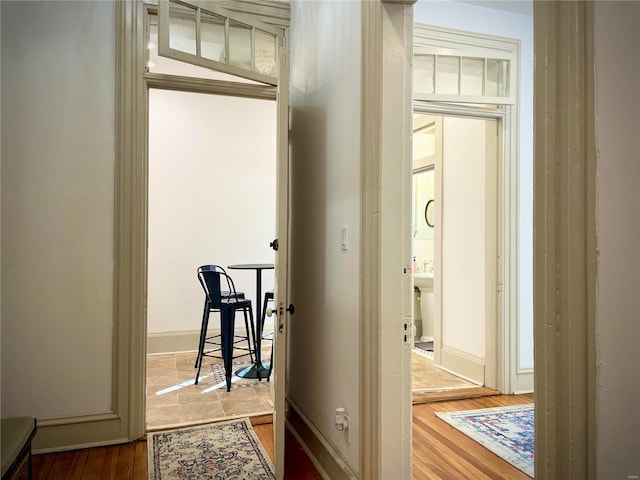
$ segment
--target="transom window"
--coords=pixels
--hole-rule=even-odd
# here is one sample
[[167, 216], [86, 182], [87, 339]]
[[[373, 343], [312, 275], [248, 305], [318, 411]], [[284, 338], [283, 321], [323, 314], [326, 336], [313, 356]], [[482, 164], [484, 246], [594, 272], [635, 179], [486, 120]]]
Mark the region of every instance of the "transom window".
[[158, 3], [159, 21], [159, 55], [253, 80], [273, 85], [277, 85], [278, 46], [284, 34], [283, 30], [275, 26], [258, 21], [248, 15], [234, 14], [232, 20], [228, 11], [212, 2], [196, 1], [162, 0]]
[[414, 87], [416, 95], [433, 94], [467, 95], [474, 96], [509, 97], [509, 60], [432, 54], [417, 54], [414, 58]]
[[[517, 88], [513, 83], [517, 75], [512, 75], [512, 70], [518, 51], [504, 48], [504, 43], [497, 37], [476, 36], [462, 32], [457, 32], [424, 25], [416, 25], [414, 31], [413, 87], [415, 100], [451, 102], [474, 104], [487, 104], [502, 105], [515, 103]], [[456, 38], [455, 42], [447, 41], [453, 34]]]

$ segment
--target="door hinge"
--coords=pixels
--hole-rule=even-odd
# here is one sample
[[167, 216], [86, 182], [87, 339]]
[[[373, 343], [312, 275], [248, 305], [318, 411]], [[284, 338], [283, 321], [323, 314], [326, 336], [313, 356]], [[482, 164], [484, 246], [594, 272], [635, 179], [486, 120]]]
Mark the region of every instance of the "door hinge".
[[285, 311], [292, 315], [295, 313], [295, 307], [293, 304], [289, 304], [289, 306], [285, 308], [283, 304], [280, 304], [279, 308], [278, 323], [278, 329], [279, 333], [283, 333], [284, 325], [284, 323], [286, 319]]
[[406, 318], [403, 322], [403, 339], [404, 343], [409, 343], [411, 342], [412, 332], [412, 323], [410, 318]]

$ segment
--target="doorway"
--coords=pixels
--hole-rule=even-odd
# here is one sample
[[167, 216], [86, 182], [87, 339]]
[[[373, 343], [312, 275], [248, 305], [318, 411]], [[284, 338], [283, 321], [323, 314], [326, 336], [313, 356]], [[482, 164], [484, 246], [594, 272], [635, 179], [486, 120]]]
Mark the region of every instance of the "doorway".
[[[197, 386], [194, 366], [202, 317], [203, 291], [196, 277], [196, 270], [200, 265], [217, 264], [225, 268], [232, 264], [251, 262], [274, 263], [273, 252], [268, 246], [275, 233], [275, 123], [276, 105], [273, 101], [179, 91], [149, 89], [149, 194], [148, 219], [147, 374], [146, 421], [148, 430], [247, 416], [270, 416], [273, 409], [268, 382], [234, 377], [231, 391], [226, 393], [221, 360], [205, 357]], [[229, 271], [238, 289], [255, 305], [262, 306], [262, 300], [255, 295], [255, 272]], [[273, 289], [273, 269], [261, 273], [265, 290]], [[215, 334], [220, 328], [218, 314], [211, 314], [208, 331]], [[262, 356], [269, 360], [272, 342], [264, 341]], [[238, 312], [235, 332], [245, 335], [243, 323]], [[249, 356], [234, 360], [239, 368], [249, 363]], [[273, 333], [272, 323], [268, 317], [265, 323], [265, 334]]]
[[497, 320], [497, 271], [499, 244], [498, 205], [499, 190], [498, 173], [500, 161], [499, 119], [457, 115], [453, 109], [449, 115], [435, 115], [424, 111], [414, 113], [412, 204], [412, 239], [414, 291], [414, 338], [412, 382], [414, 401], [422, 401], [445, 394], [445, 398], [452, 398], [452, 392], [457, 391], [460, 398], [485, 385], [485, 370], [495, 370], [496, 366], [485, 363], [496, 357], [486, 354], [487, 350], [497, 348], [493, 339]]
[[[144, 178], [146, 191], [145, 234], [145, 336], [148, 356], [142, 370], [147, 373], [147, 407], [157, 416], [152, 425], [144, 411], [149, 428], [199, 423], [216, 419], [258, 415], [271, 423], [281, 387], [274, 388], [277, 367], [272, 368], [270, 382], [234, 376], [230, 393], [219, 379], [225, 375], [221, 359], [205, 357], [197, 383], [195, 363], [199, 343], [204, 293], [195, 273], [200, 265], [271, 265], [265, 270], [229, 270], [237, 289], [253, 302], [254, 324], [260, 324], [264, 295], [269, 290], [272, 301], [286, 295], [286, 238], [280, 238], [280, 253], [270, 249], [270, 242], [283, 230], [282, 193], [277, 187], [287, 175], [283, 153], [287, 130], [282, 128], [282, 112], [286, 110], [286, 94], [276, 99], [278, 93], [286, 92], [286, 52], [281, 45], [284, 29], [245, 15], [241, 27], [221, 30], [213, 37], [200, 34], [209, 27], [200, 20], [210, 14], [231, 22], [235, 14], [212, 5], [205, 15], [198, 6], [175, 2], [138, 9], [144, 24], [144, 122], [148, 126]], [[273, 335], [273, 321], [266, 317], [261, 352], [264, 359], [282, 363], [283, 352], [273, 355], [273, 343], [282, 343], [282, 335]], [[221, 332], [217, 313], [210, 316], [208, 335]], [[194, 52], [191, 14], [195, 14], [198, 46]], [[277, 443], [281, 444], [284, 430], [281, 420], [274, 428]], [[244, 324], [236, 318], [236, 335], [246, 334]], [[253, 360], [247, 357], [238, 360], [241, 368]], [[277, 464], [281, 463], [283, 448], [280, 444]], [[259, 274], [263, 288], [255, 281]], [[245, 34], [250, 29], [249, 42]]]

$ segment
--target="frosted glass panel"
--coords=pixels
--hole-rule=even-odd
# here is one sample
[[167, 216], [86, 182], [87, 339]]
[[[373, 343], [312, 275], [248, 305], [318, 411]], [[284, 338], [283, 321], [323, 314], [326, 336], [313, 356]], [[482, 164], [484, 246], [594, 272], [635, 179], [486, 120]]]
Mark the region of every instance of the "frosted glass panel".
[[242, 68], [251, 69], [251, 55], [252, 51], [251, 46], [251, 28], [236, 22], [230, 20], [229, 25], [229, 63]]
[[255, 33], [255, 70], [260, 73], [273, 76], [276, 76], [276, 39], [273, 35], [256, 30]]
[[201, 57], [220, 62], [225, 62], [225, 19], [205, 12], [201, 12]]
[[441, 94], [458, 94], [459, 73], [459, 67], [460, 61], [459, 57], [447, 56], [437, 56], [436, 93]]
[[461, 95], [468, 95], [483, 96], [484, 65], [484, 59], [468, 58], [463, 57], [461, 61]]
[[425, 94], [434, 94], [434, 67], [435, 55], [415, 55], [413, 71], [414, 92], [416, 95]]
[[499, 60], [487, 59], [487, 72], [486, 91], [486, 95], [491, 96], [504, 97], [508, 96], [508, 78], [509, 62], [506, 60]]
[[194, 55], [196, 54], [196, 10], [174, 2], [170, 2], [169, 17], [169, 48]]

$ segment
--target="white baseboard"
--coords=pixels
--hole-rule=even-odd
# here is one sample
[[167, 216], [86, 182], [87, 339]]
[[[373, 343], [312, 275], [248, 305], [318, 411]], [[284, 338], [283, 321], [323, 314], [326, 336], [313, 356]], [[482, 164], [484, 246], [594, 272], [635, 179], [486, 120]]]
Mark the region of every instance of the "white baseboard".
[[289, 399], [287, 399], [286, 419], [287, 427], [296, 438], [324, 480], [357, 480], [357, 476], [346, 463], [336, 448], [329, 442], [325, 438], [300, 409]]
[[519, 368], [516, 375], [515, 384], [513, 390], [513, 394], [532, 393], [534, 390], [534, 367], [527, 367], [525, 368]]
[[484, 385], [485, 373], [485, 367], [484, 358], [479, 357], [448, 346], [443, 346], [441, 352], [440, 363], [439, 367], [472, 382], [480, 385]]
[[94, 414], [63, 416], [52, 418], [37, 418], [37, 432], [32, 443], [32, 453], [37, 454], [65, 451], [125, 443], [130, 441], [123, 433], [126, 429], [126, 425], [123, 425], [121, 418], [113, 412], [102, 412]]
[[[197, 352], [198, 348], [200, 331], [190, 330], [192, 331], [163, 332], [151, 333], [147, 334], [147, 354], [161, 354], [185, 352]], [[246, 328], [236, 326], [235, 331], [236, 335], [246, 335]], [[209, 336], [221, 333], [219, 329], [209, 329], [207, 335]]]

